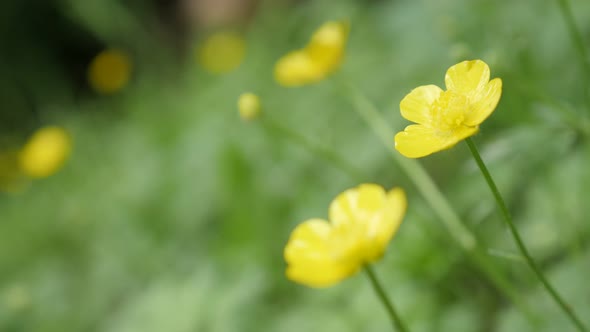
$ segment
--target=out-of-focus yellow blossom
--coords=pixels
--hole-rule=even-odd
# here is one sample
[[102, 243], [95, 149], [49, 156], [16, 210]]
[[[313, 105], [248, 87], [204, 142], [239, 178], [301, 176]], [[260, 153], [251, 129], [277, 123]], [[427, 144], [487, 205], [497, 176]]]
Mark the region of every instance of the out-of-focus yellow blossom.
[[94, 57], [89, 66], [88, 71], [88, 80], [91, 87], [97, 92], [101, 94], [111, 94], [121, 90], [127, 85], [131, 77], [132, 63], [128, 54], [121, 50], [115, 49], [106, 49]]
[[233, 32], [221, 31], [213, 34], [204, 40], [204, 41], [198, 50], [198, 61], [206, 70], [214, 74], [222, 74], [230, 72], [236, 69], [242, 62], [244, 58], [246, 50], [246, 44], [244, 38], [238, 34]]
[[312, 287], [325, 287], [330, 286], [354, 274], [364, 265], [375, 261], [382, 256], [389, 242], [399, 228], [405, 213], [407, 204], [404, 191], [400, 188], [395, 188], [387, 192], [380, 186], [373, 184], [363, 184], [355, 188], [347, 190], [336, 197], [329, 207], [329, 221], [318, 219], [312, 219], [305, 221], [294, 229], [284, 251], [285, 260], [288, 264], [286, 274], [290, 280]]
[[64, 129], [54, 126], [49, 126], [40, 129], [34, 133], [19, 153], [19, 164], [22, 171], [25, 175], [34, 178], [43, 178], [52, 175], [60, 169], [69, 156], [71, 151], [71, 141], [69, 136]]
[[398, 133], [395, 137], [395, 148], [403, 155], [410, 158], [420, 158], [451, 147], [460, 141], [475, 134], [479, 130], [479, 126], [495, 109], [501, 96], [502, 84], [501, 79], [497, 78], [490, 81], [490, 70], [487, 64], [480, 60], [472, 60], [459, 63], [449, 68], [445, 76], [446, 92], [434, 85], [421, 86], [411, 91], [400, 103], [401, 114], [405, 119], [418, 123], [406, 127], [404, 131]]
[[240, 116], [245, 121], [252, 120], [256, 118], [260, 115], [261, 111], [261, 105], [260, 98], [256, 94], [250, 93], [244, 93], [239, 96], [238, 103], [237, 103]]
[[276, 81], [283, 86], [290, 87], [300, 86], [317, 82], [323, 79], [337, 69], [340, 65], [343, 59], [349, 31], [349, 23], [344, 21], [330, 21], [322, 25], [312, 36], [309, 42], [303, 49], [292, 51], [281, 58], [275, 65], [274, 74]]

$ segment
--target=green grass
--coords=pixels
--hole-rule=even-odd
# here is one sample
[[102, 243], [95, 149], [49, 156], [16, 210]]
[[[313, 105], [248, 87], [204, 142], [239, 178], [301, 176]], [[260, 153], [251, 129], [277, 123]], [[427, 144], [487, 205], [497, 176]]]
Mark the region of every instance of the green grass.
[[[401, 229], [376, 269], [410, 331], [574, 331], [567, 319], [546, 294], [521, 259], [465, 144], [420, 160], [457, 213], [475, 235], [491, 261], [522, 297], [538, 324], [533, 325], [456, 242], [427, 202], [389, 155], [394, 141], [387, 148], [357, 114], [342, 86], [352, 84], [375, 105], [389, 126], [398, 131], [408, 124], [399, 114], [398, 101], [419, 84], [442, 84], [446, 68], [462, 59], [481, 58], [490, 65], [493, 77], [501, 77], [505, 85], [500, 105], [475, 138], [530, 250], [556, 288], [589, 325], [590, 289], [587, 284], [590, 230], [587, 198], [590, 193], [588, 126], [589, 109], [583, 98], [588, 91], [574, 45], [555, 1], [413, 1], [323, 1], [307, 2], [292, 9], [263, 7], [247, 29], [248, 55], [239, 70], [224, 77], [211, 77], [189, 59], [179, 66], [152, 40], [136, 47], [136, 79], [120, 96], [73, 99], [64, 80], [26, 75], [25, 82], [35, 82], [42, 122], [64, 125], [74, 136], [74, 154], [64, 169], [52, 178], [36, 181], [22, 194], [0, 196], [0, 331], [178, 331], [387, 331], [391, 326], [387, 316], [362, 273], [330, 289], [314, 290], [293, 284], [285, 278], [282, 251], [292, 228], [307, 217], [325, 217], [332, 197], [362, 181], [407, 188], [410, 208]], [[299, 47], [322, 21], [349, 16], [351, 32], [346, 61], [339, 72], [317, 85], [294, 89], [281, 88], [271, 79], [273, 62], [288, 50]], [[245, 90], [261, 95], [265, 115], [353, 165], [362, 174], [352, 177], [332, 162], [260, 123], [244, 123], [237, 116], [236, 99]], [[580, 0], [571, 2], [584, 38], [590, 36], [590, 4]], [[117, 34], [95, 23], [88, 23], [106, 42], [116, 40]], [[84, 23], [88, 14], [71, 14]]]

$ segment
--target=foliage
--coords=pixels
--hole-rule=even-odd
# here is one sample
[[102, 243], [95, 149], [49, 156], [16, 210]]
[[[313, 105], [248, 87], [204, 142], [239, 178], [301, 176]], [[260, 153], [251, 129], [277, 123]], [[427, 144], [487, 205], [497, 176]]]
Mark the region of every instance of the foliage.
[[[570, 328], [565, 316], [548, 298], [518, 255], [493, 203], [492, 197], [463, 144], [421, 160], [456, 210], [487, 250], [487, 255], [518, 290], [538, 324], [534, 325], [471, 261], [391, 158], [388, 150], [358, 116], [344, 86], [352, 85], [374, 102], [393, 129], [400, 130], [408, 123], [399, 115], [399, 101], [414, 87], [430, 82], [442, 86], [442, 74], [451, 65], [463, 59], [482, 58], [503, 81], [503, 96], [494, 114], [481, 127], [476, 139], [527, 243], [548, 276], [589, 325], [590, 289], [587, 285], [590, 227], [586, 222], [590, 207], [585, 200], [590, 191], [587, 88], [565, 25], [555, 2], [478, 0], [362, 1], [309, 1], [290, 7], [268, 4], [261, 6], [246, 32], [247, 56], [237, 71], [218, 77], [201, 70], [194, 59], [179, 61], [161, 42], [141, 32], [141, 15], [115, 1], [89, 1], [83, 6], [73, 0], [59, 3], [72, 20], [97, 36], [99, 44], [130, 47], [134, 58], [134, 78], [122, 93], [98, 98], [89, 91], [77, 91], [45, 38], [40, 45], [21, 37], [3, 59], [12, 63], [1, 71], [17, 73], [1, 83], [5, 105], [27, 112], [31, 98], [38, 120], [27, 119], [19, 129], [10, 128], [11, 142], [23, 142], [36, 121], [66, 127], [73, 141], [72, 156], [60, 173], [34, 182], [24, 192], [0, 195], [0, 331], [33, 331], [210, 331], [383, 331], [389, 328], [388, 319], [362, 275], [325, 290], [313, 290], [289, 282], [284, 275], [283, 248], [291, 231], [301, 220], [324, 215], [326, 207], [335, 195], [364, 181], [406, 189], [409, 212], [377, 270], [411, 331], [555, 331]], [[351, 22], [347, 52], [339, 72], [317, 84], [290, 90], [273, 82], [273, 65], [281, 55], [306, 43], [313, 30], [325, 21], [346, 18]], [[360, 172], [356, 177], [264, 122], [243, 122], [238, 115], [235, 102], [242, 92], [256, 92], [264, 105], [264, 115], [313, 143], [333, 151]], [[572, 1], [577, 20], [586, 37], [590, 36], [590, 2]], [[15, 81], [33, 91], [24, 97]], [[21, 52], [31, 57], [10, 57]]]

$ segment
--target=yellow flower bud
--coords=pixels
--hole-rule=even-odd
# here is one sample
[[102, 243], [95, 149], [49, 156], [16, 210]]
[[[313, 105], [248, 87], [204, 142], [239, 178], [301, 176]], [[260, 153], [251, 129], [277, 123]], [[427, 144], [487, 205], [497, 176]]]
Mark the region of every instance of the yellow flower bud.
[[258, 96], [252, 93], [244, 93], [239, 96], [238, 103], [237, 103], [240, 116], [243, 120], [252, 120], [256, 118], [260, 115], [261, 111], [261, 104], [260, 100]]
[[214, 74], [222, 74], [230, 72], [236, 69], [242, 62], [245, 55], [246, 47], [245, 41], [239, 34], [230, 32], [220, 32], [213, 34], [206, 39], [198, 50], [198, 61], [206, 70]]
[[69, 136], [62, 127], [48, 126], [40, 129], [34, 133], [19, 153], [19, 164], [23, 173], [33, 178], [43, 178], [52, 175], [60, 169], [69, 156], [71, 151], [71, 141]]
[[121, 90], [127, 85], [131, 75], [132, 65], [130, 58], [125, 52], [115, 49], [108, 49], [99, 53], [91, 62], [88, 69], [88, 80], [91, 87], [97, 92], [101, 94], [111, 94]]

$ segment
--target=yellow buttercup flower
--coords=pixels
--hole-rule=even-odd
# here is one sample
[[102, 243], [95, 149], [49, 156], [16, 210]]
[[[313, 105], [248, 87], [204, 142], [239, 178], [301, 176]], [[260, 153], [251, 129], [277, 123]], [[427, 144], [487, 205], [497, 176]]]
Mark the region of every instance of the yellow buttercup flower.
[[206, 70], [214, 74], [222, 74], [230, 72], [236, 69], [242, 62], [244, 58], [246, 50], [246, 44], [244, 39], [241, 35], [232, 32], [222, 31], [213, 34], [204, 40], [204, 41], [198, 50], [198, 61]]
[[261, 105], [260, 98], [256, 94], [250, 93], [244, 93], [239, 96], [238, 103], [237, 103], [240, 116], [242, 119], [247, 121], [252, 120], [256, 118], [260, 115], [261, 111]]
[[22, 171], [25, 175], [34, 178], [43, 178], [52, 175], [60, 169], [70, 155], [71, 149], [71, 141], [69, 136], [64, 129], [54, 126], [48, 126], [40, 129], [34, 133], [19, 153], [19, 164]]
[[329, 207], [329, 221], [318, 219], [312, 219], [305, 221], [294, 229], [284, 251], [284, 255], [287, 265], [286, 275], [292, 281], [312, 287], [325, 287], [330, 286], [354, 274], [364, 265], [375, 261], [383, 255], [388, 244], [401, 224], [407, 205], [405, 194], [401, 188], [395, 188], [387, 192], [380, 186], [373, 184], [363, 184], [355, 188], [347, 190], [336, 197]]
[[401, 113], [404, 118], [417, 123], [406, 127], [404, 131], [398, 133], [395, 137], [395, 148], [403, 155], [410, 158], [416, 158], [423, 157], [442, 150], [450, 148], [462, 140], [473, 135], [479, 130], [479, 126], [495, 109], [501, 96], [502, 84], [501, 79], [497, 78], [490, 80], [490, 70], [487, 64], [480, 60], [473, 60], [459, 63], [449, 68], [445, 76], [446, 92], [434, 85], [421, 86], [413, 90], [403, 98], [400, 104]]
[[331, 21], [324, 24], [314, 33], [306, 46], [302, 49], [291, 52], [284, 56], [276, 63], [274, 73], [276, 81], [283, 86], [289, 87], [300, 86], [317, 82], [325, 78], [339, 67], [342, 61], [348, 37], [349, 27], [348, 22], [338, 21]]
[[132, 64], [129, 56], [124, 51], [116, 49], [106, 49], [98, 54], [91, 62], [88, 69], [88, 80], [91, 87], [97, 92], [103, 94], [112, 94], [124, 88], [127, 84], [131, 76]]

